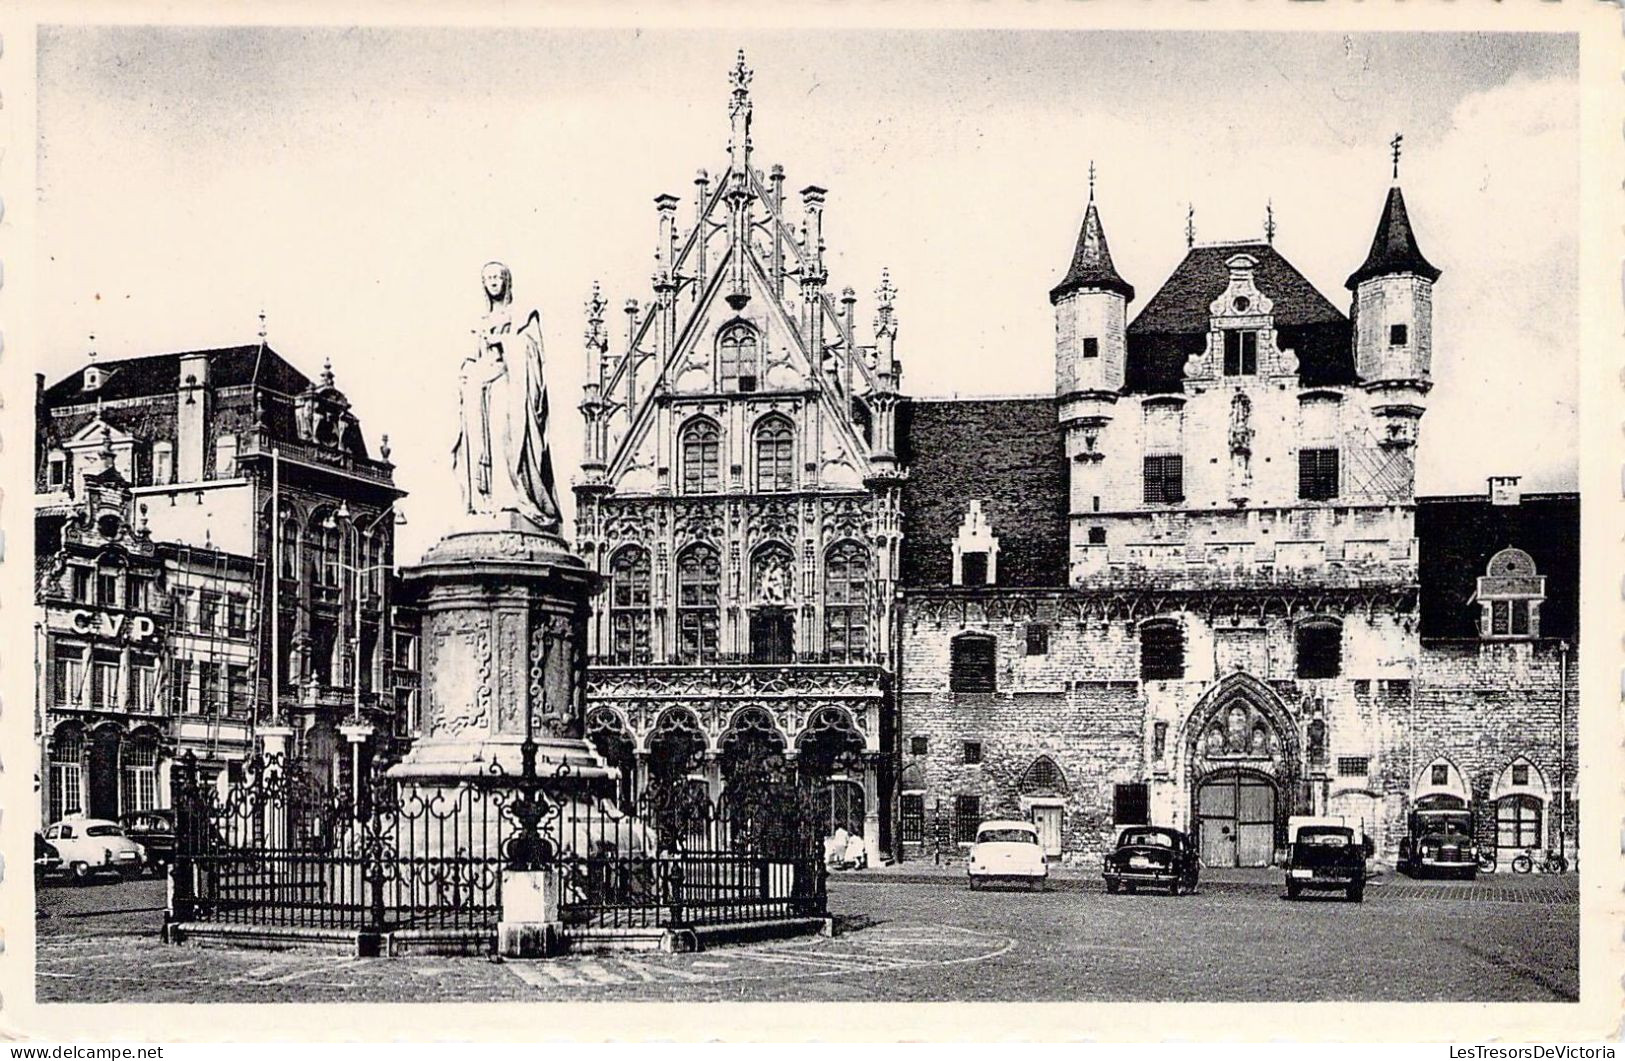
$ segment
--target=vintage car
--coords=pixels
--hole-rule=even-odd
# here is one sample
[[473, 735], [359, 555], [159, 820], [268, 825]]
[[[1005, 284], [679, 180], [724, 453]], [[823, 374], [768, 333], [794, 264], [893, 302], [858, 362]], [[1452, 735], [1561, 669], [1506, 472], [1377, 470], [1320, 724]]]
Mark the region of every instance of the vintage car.
[[967, 870], [970, 886], [974, 891], [989, 881], [1026, 882], [1029, 888], [1043, 889], [1047, 884], [1048, 866], [1036, 827], [1030, 822], [1018, 820], [991, 820], [980, 824], [970, 850]]
[[155, 873], [161, 873], [173, 861], [176, 841], [175, 827], [173, 811], [165, 809], [152, 809], [127, 813], [120, 819], [127, 836], [141, 845], [145, 852], [147, 862]]
[[1462, 807], [1419, 807], [1408, 815], [1407, 834], [1400, 842], [1398, 868], [1410, 876], [1449, 875], [1473, 879], [1479, 870], [1479, 853], [1473, 837], [1472, 812]]
[[117, 822], [92, 818], [72, 817], [52, 824], [45, 830], [44, 839], [57, 849], [69, 875], [76, 881], [83, 882], [96, 875], [115, 875], [127, 879], [139, 876], [145, 864], [144, 852], [140, 845], [129, 838]]
[[1158, 826], [1133, 826], [1123, 829], [1118, 838], [1116, 848], [1104, 857], [1103, 871], [1107, 892], [1116, 894], [1120, 889], [1133, 893], [1140, 886], [1166, 887], [1171, 895], [1194, 891], [1199, 876], [1199, 858], [1192, 840], [1182, 831]]
[[1366, 854], [1363, 842], [1351, 827], [1344, 825], [1313, 824], [1297, 827], [1292, 837], [1286, 879], [1287, 898], [1297, 898], [1303, 890], [1341, 890], [1353, 902], [1362, 902], [1366, 881]]

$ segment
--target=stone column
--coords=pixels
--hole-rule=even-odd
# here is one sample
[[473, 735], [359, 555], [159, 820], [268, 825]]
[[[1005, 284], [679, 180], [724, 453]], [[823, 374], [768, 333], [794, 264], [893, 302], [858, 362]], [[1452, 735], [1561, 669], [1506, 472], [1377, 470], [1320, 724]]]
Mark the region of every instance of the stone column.
[[865, 805], [864, 836], [868, 862], [871, 867], [878, 866], [882, 858], [880, 843], [880, 816], [878, 778], [879, 753], [865, 752], [862, 757], [862, 787]]

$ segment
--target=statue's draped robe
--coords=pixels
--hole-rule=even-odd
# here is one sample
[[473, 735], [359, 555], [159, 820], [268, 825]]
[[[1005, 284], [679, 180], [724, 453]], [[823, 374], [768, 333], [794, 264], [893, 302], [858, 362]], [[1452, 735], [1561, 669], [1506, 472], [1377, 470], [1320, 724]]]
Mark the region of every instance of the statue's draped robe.
[[512, 328], [512, 315], [500, 306], [483, 320], [482, 344], [500, 340], [500, 351], [485, 345], [480, 356], [465, 364], [461, 386], [460, 436], [452, 455], [468, 513], [493, 514], [514, 510], [545, 529], [556, 529], [561, 521], [547, 439], [549, 411], [544, 375], [545, 363], [539, 315], [533, 310], [518, 328]]

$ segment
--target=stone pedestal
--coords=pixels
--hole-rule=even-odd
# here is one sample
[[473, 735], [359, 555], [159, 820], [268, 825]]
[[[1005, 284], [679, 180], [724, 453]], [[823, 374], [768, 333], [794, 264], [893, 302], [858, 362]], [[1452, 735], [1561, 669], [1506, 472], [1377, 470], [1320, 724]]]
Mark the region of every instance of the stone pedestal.
[[559, 789], [581, 791], [597, 787], [615, 776], [584, 737], [586, 642], [589, 602], [600, 581], [556, 534], [545, 533], [516, 513], [467, 524], [438, 541], [404, 576], [425, 586], [422, 643], [423, 730], [407, 756], [388, 771], [391, 777], [430, 787], [521, 774], [521, 746], [528, 736], [538, 744], [537, 772]]

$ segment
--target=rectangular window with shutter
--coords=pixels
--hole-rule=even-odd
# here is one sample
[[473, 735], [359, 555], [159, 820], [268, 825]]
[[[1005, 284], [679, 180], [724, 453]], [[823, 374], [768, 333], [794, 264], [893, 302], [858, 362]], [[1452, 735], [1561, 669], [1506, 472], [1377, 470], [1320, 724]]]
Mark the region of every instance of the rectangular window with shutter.
[[1257, 370], [1257, 332], [1252, 330], [1226, 330], [1224, 334], [1224, 376], [1255, 375]]
[[1143, 501], [1148, 504], [1176, 503], [1183, 500], [1183, 463], [1181, 455], [1149, 455], [1143, 458]]
[[1124, 783], [1114, 785], [1113, 802], [1113, 823], [1117, 825], [1137, 825], [1149, 823], [1149, 791], [1146, 783]]
[[1331, 500], [1339, 495], [1339, 451], [1334, 448], [1306, 448], [1299, 451], [1299, 498], [1305, 500]]
[[950, 676], [950, 689], [955, 692], [988, 693], [996, 691], [996, 640], [986, 636], [964, 636], [954, 640], [951, 649]]

